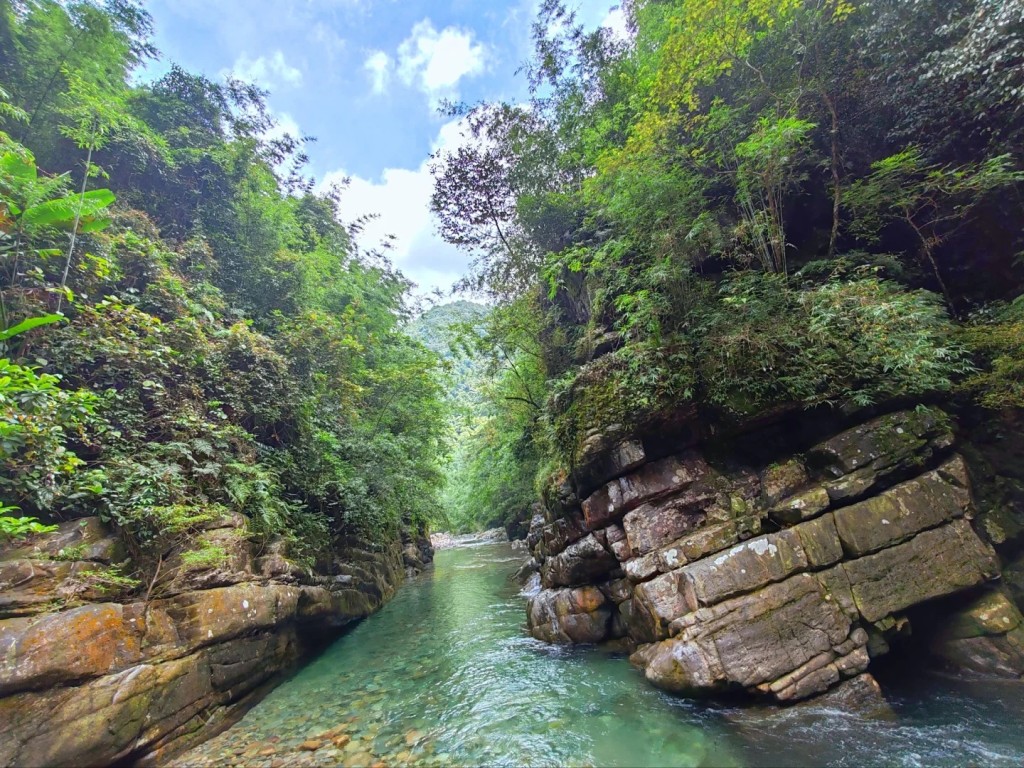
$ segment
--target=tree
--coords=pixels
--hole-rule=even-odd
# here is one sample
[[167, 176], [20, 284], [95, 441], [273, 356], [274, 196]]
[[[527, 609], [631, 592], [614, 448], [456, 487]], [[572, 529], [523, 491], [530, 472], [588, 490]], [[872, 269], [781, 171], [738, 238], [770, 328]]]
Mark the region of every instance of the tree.
[[969, 222], [972, 212], [993, 192], [1024, 181], [1024, 172], [1014, 169], [1009, 155], [1002, 155], [953, 167], [927, 163], [920, 147], [913, 147], [872, 163], [872, 174], [851, 184], [845, 201], [855, 216], [850, 228], [857, 235], [876, 243], [885, 225], [891, 222], [900, 222], [912, 231], [919, 244], [919, 256], [931, 269], [951, 311], [956, 309], [955, 297], [943, 276], [936, 259], [936, 251]]
[[787, 270], [784, 207], [786, 193], [803, 180], [801, 165], [805, 158], [809, 134], [817, 126], [806, 121], [791, 117], [776, 119], [762, 117], [758, 122], [755, 132], [735, 148], [738, 165], [737, 174], [737, 199], [746, 222], [757, 253], [765, 270], [785, 274]]

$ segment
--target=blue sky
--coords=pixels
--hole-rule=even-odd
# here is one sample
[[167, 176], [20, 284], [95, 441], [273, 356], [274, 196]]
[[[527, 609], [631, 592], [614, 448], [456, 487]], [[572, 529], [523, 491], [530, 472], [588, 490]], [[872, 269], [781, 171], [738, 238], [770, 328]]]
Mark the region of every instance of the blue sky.
[[[454, 146], [459, 140], [459, 126], [437, 115], [436, 106], [441, 99], [522, 101], [526, 83], [514, 73], [530, 54], [529, 32], [539, 0], [148, 0], [147, 7], [153, 17], [162, 61], [141, 74], [145, 78], [161, 75], [171, 61], [216, 79], [229, 72], [272, 91], [269, 103], [283, 129], [318, 138], [310, 147], [311, 172], [324, 187], [349, 175], [353, 182], [343, 198], [344, 219], [375, 212], [380, 216], [364, 233], [368, 245], [388, 234], [396, 236], [394, 263], [425, 292], [435, 288], [447, 289], [462, 273], [469, 258], [438, 239], [428, 208], [430, 181], [425, 162], [434, 149]], [[622, 19], [614, 0], [583, 0], [577, 4], [581, 20], [593, 28], [601, 24], [621, 29]]]

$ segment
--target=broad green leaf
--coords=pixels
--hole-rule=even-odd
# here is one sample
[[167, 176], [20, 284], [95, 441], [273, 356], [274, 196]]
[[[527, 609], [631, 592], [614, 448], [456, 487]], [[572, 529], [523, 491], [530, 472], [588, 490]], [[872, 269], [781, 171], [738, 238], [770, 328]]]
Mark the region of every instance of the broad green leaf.
[[105, 229], [111, 225], [113, 219], [107, 218], [97, 218], [93, 219], [85, 220], [80, 223], [79, 230], [82, 233], [89, 233], [101, 231]]
[[5, 341], [17, 335], [41, 326], [59, 322], [64, 319], [63, 315], [51, 314], [28, 318], [13, 326], [3, 331], [0, 331], [0, 341]]
[[18, 179], [22, 181], [33, 181], [37, 179], [37, 170], [35, 165], [16, 153], [10, 152], [0, 155], [0, 175], [6, 176]]
[[22, 216], [22, 221], [24, 225], [30, 228], [68, 223], [73, 222], [75, 199], [68, 197], [62, 197], [39, 204], [25, 210]]
[[107, 188], [88, 190], [82, 197], [87, 206], [91, 206], [91, 210], [99, 210], [108, 206], [116, 200], [115, 195]]
[[22, 217], [23, 223], [29, 227], [51, 226], [69, 224], [73, 222], [76, 214], [80, 210], [80, 217], [90, 217], [109, 206], [115, 199], [114, 194], [107, 189], [89, 190], [83, 195], [69, 195], [42, 203], [25, 211]]

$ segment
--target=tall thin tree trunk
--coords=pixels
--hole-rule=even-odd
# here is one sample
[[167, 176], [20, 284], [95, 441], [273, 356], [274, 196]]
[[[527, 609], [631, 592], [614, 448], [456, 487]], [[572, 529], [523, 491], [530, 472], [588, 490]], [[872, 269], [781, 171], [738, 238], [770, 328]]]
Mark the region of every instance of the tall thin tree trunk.
[[941, 239], [934, 237], [927, 237], [915, 223], [910, 215], [905, 215], [905, 219], [920, 239], [921, 243], [921, 253], [931, 267], [951, 313], [956, 316], [956, 309], [952, 295], [942, 275], [937, 262], [934, 257], [933, 252], [935, 246], [941, 243]]
[[830, 140], [831, 144], [831, 171], [833, 183], [833, 199], [832, 224], [827, 257], [832, 258], [835, 254], [840, 225], [840, 215], [842, 196], [841, 176], [840, 172], [841, 160], [839, 148], [839, 123], [838, 114], [833, 100], [826, 91], [822, 91], [821, 96], [829, 112], [831, 120]]
[[57, 314], [61, 311], [66, 284], [70, 268], [77, 236], [77, 232], [80, 222], [82, 210], [84, 206], [84, 197], [89, 176], [89, 170], [91, 166], [91, 157], [93, 150], [91, 144], [88, 150], [79, 200], [71, 233], [69, 246], [60, 286], [60, 292], [58, 297]]

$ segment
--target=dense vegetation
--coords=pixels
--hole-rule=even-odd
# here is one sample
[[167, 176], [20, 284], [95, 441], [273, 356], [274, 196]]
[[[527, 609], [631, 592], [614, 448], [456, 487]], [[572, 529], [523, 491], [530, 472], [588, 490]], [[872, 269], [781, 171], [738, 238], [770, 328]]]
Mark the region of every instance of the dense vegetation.
[[120, 527], [140, 567], [182, 551], [195, 562], [215, 563], [223, 553], [193, 546], [193, 534], [215, 517], [243, 514], [248, 534], [260, 541], [284, 538], [292, 558], [310, 566], [342, 536], [391, 537], [403, 526], [421, 527], [437, 513], [446, 422], [437, 356], [405, 333], [408, 283], [380, 253], [359, 251], [353, 238], [360, 224], [339, 224], [340, 194], [318, 195], [302, 172], [304, 138], [279, 135], [259, 89], [233, 80], [221, 85], [175, 67], [154, 83], [131, 85], [133, 70], [155, 54], [148, 40], [151, 20], [133, 0], [103, 2], [1, 1], [0, 6], [0, 371], [0, 536], [15, 536], [52, 522], [96, 513]]
[[434, 158], [434, 207], [446, 239], [475, 253], [473, 271], [462, 284], [497, 303], [481, 339], [493, 362], [488, 425], [470, 435], [469, 494], [488, 501], [478, 512], [487, 517], [498, 500], [522, 507], [574, 471], [591, 438], [634, 432], [692, 408], [714, 423], [735, 424], [757, 413], [805, 407], [864, 407], [896, 397], [954, 397], [994, 409], [1024, 406], [1022, 179], [1024, 135], [1024, 4], [1019, 0], [640, 0], [625, 2], [630, 39], [616, 39], [607, 28], [587, 32], [560, 0], [545, 0], [534, 28], [535, 55], [526, 68], [532, 96], [528, 104], [486, 103], [451, 107], [463, 120], [465, 143]]
[[0, 537], [22, 536], [59, 520], [97, 513], [119, 526], [141, 565], [184, 551], [196, 562], [215, 562], [221, 553], [194, 548], [193, 534], [215, 517], [242, 514], [256, 540], [286, 539], [293, 557], [310, 565], [345, 535], [385, 537], [432, 520], [458, 528], [521, 524], [533, 500], [573, 473], [595, 441], [650, 428], [687, 412], [729, 426], [766, 412], [813, 407], [864, 407], [896, 397], [956, 399], [962, 407], [1024, 408], [1024, 279], [1021, 185], [1024, 175], [1024, 0], [630, 0], [628, 40], [584, 29], [561, 1], [544, 0], [534, 27], [535, 54], [526, 67], [530, 101], [450, 106], [462, 119], [465, 142], [434, 158], [434, 208], [444, 238], [474, 253], [473, 268], [460, 287], [487, 298], [488, 309], [467, 302], [436, 308], [413, 322], [406, 281], [381, 254], [357, 248], [358, 221], [344, 224], [343, 190], [322, 196], [303, 172], [305, 138], [280, 134], [258, 88], [230, 79], [222, 85], [174, 66], [156, 82], [133, 85], [132, 74], [152, 56], [150, 19], [135, 1], [0, 0]]

